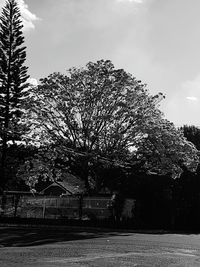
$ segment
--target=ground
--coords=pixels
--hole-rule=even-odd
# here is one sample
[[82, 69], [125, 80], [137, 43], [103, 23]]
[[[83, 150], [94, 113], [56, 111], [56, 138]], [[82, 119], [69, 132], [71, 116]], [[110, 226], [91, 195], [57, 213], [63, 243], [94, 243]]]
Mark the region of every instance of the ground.
[[150, 266], [189, 266], [200, 266], [200, 234], [174, 233], [169, 233], [161, 231], [129, 232], [94, 230], [81, 230], [66, 228], [60, 228], [18, 227], [0, 227], [0, 266], [3, 267], [25, 267], [29, 266], [40, 267], [60, 267], [64, 266], [71, 267], [80, 267], [84, 266], [91, 267], [101, 266], [102, 267], [123, 266], [128, 267], [139, 266], [143, 267]]

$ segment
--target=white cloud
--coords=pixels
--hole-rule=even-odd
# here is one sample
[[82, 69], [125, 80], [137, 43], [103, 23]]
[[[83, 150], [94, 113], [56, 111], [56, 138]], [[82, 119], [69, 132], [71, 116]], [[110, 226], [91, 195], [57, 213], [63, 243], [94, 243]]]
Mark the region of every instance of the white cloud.
[[[21, 14], [22, 18], [22, 21], [24, 26], [23, 30], [26, 31], [28, 31], [35, 28], [34, 22], [38, 20], [39, 18], [34, 14], [30, 11], [28, 6], [25, 2], [24, 0], [18, 0], [17, 2], [20, 9]], [[6, 5], [5, 4], [6, 1], [4, 0], [0, 0], [0, 8], [1, 8]]]
[[116, 0], [119, 2], [130, 2], [139, 3], [139, 4], [143, 3], [143, 0]]
[[192, 101], [198, 101], [198, 98], [194, 96], [187, 96], [186, 99]]
[[174, 122], [178, 125], [188, 124], [193, 125], [200, 125], [199, 115], [200, 111], [200, 107], [199, 103], [200, 97], [200, 74], [193, 79], [189, 80], [187, 80], [181, 84], [179, 88], [174, 88], [175, 93], [168, 98], [167, 96], [166, 101], [167, 102], [164, 107], [163, 105], [163, 110], [165, 114], [168, 119]]
[[200, 97], [200, 74], [198, 75], [192, 80], [185, 81], [182, 85], [182, 89], [184, 93], [185, 91], [186, 96], [186, 99], [192, 101], [197, 101]]
[[18, 0], [18, 2], [20, 9], [21, 13], [24, 26], [24, 30], [28, 30], [36, 28], [35, 27], [34, 22], [39, 19], [38, 18], [38, 17], [29, 10], [28, 6], [25, 2], [24, 0]]

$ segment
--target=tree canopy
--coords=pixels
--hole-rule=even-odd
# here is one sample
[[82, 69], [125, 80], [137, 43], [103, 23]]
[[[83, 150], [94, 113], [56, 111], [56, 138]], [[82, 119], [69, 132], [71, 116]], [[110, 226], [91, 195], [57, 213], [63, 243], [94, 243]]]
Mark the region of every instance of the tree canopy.
[[122, 167], [129, 166], [137, 161], [144, 161], [145, 168], [156, 172], [160, 174], [170, 172], [177, 176], [181, 170], [181, 164], [185, 165], [190, 168], [195, 169], [198, 159], [195, 147], [185, 139], [181, 132], [174, 127], [173, 124], [164, 119], [162, 113], [159, 109], [159, 103], [164, 97], [162, 93], [153, 96], [149, 94], [146, 85], [137, 80], [130, 74], [121, 69], [116, 69], [110, 60], [101, 60], [94, 63], [90, 62], [83, 68], [71, 68], [66, 75], [58, 73], [54, 73], [41, 80], [41, 84], [31, 89], [30, 100], [31, 106], [29, 111], [26, 115], [25, 121], [29, 122], [31, 131], [26, 137], [27, 141], [39, 146], [45, 146], [55, 144], [61, 156], [59, 157], [73, 158], [80, 157], [84, 159], [85, 181], [91, 175], [90, 166], [99, 161], [109, 164], [117, 164]]
[[196, 147], [199, 151], [200, 149], [200, 129], [197, 127], [193, 125], [189, 126], [188, 125], [184, 125], [184, 126], [180, 128], [183, 132], [184, 136], [186, 137], [188, 141], [192, 142]]

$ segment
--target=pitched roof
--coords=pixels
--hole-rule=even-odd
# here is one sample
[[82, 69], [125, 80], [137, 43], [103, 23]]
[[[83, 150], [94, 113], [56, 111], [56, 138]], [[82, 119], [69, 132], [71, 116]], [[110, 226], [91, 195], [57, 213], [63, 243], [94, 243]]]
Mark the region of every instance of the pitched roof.
[[55, 181], [47, 187], [41, 191], [44, 193], [47, 189], [51, 187], [58, 186], [68, 193], [71, 194], [79, 194], [84, 192], [85, 190], [84, 183], [77, 177], [69, 173], [64, 173], [61, 179], [57, 181]]

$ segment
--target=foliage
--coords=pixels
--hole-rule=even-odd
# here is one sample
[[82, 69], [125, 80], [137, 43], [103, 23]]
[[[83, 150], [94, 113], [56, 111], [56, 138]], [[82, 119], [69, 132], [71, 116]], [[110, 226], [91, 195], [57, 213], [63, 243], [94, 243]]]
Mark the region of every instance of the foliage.
[[182, 130], [184, 135], [187, 139], [187, 140], [191, 142], [195, 145], [198, 150], [200, 150], [200, 129], [198, 127], [194, 126], [192, 126], [185, 125], [179, 129]]
[[7, 151], [6, 163], [5, 174], [8, 178], [6, 183], [4, 189], [9, 190], [27, 190], [28, 188], [29, 187], [25, 186], [25, 181], [22, 180], [20, 176], [19, 178], [17, 175], [20, 165], [21, 167], [24, 163], [24, 158], [33, 158], [37, 151], [34, 147], [27, 146], [14, 144], [15, 145], [12, 145], [8, 146]]
[[175, 178], [179, 177], [182, 172], [186, 168], [191, 171], [195, 171], [198, 165], [199, 160], [198, 153], [194, 145], [185, 138], [182, 131], [178, 129], [170, 122], [165, 119], [162, 119], [156, 124], [147, 125], [146, 131], [147, 135], [137, 153], [141, 153], [140, 157], [144, 157], [146, 168], [158, 174], [169, 174]]
[[27, 142], [31, 142], [35, 145], [44, 146], [54, 145], [60, 157], [64, 157], [69, 159], [66, 166], [72, 169], [77, 169], [72, 167], [77, 165], [82, 177], [86, 183], [86, 187], [89, 188], [89, 177], [95, 178], [96, 174], [101, 172], [96, 166], [111, 167], [131, 168], [136, 162], [143, 163], [146, 169], [155, 171], [160, 174], [171, 171], [175, 177], [180, 169], [179, 165], [183, 164], [192, 168], [196, 166], [197, 157], [195, 149], [171, 123], [163, 119], [162, 113], [158, 108], [159, 102], [165, 97], [160, 93], [154, 96], [149, 94], [146, 86], [122, 69], [115, 69], [112, 62], [102, 60], [95, 63], [89, 62], [85, 68], [74, 68], [70, 69], [68, 75], [63, 75], [59, 73], [54, 73], [41, 80], [41, 84], [37, 87], [33, 88], [31, 94], [30, 99], [31, 107], [24, 120], [30, 123], [30, 129], [32, 129], [26, 137]]
[[27, 86], [26, 82], [28, 77], [27, 73], [27, 69], [24, 65], [26, 57], [25, 47], [23, 46], [24, 40], [22, 29], [22, 22], [20, 18], [20, 13], [16, 0], [7, 0], [0, 19], [0, 89], [0, 122], [2, 146], [1, 169], [3, 187], [6, 181], [5, 173], [8, 141], [14, 142], [20, 138], [22, 128], [19, 126], [21, 117], [23, 112], [23, 102], [26, 95], [25, 89]]
[[22, 22], [20, 18], [20, 14], [19, 9], [15, 0], [8, 0], [5, 7], [3, 9], [2, 15], [0, 18], [0, 80], [1, 88], [0, 101], [1, 121], [4, 125], [5, 128], [12, 127], [8, 124], [15, 124], [18, 120], [22, 112], [23, 112], [22, 107], [23, 100], [27, 94], [24, 89], [27, 88], [27, 84], [25, 83], [28, 77], [26, 73], [28, 68], [23, 65], [25, 61], [26, 57], [25, 47], [23, 46], [24, 38], [22, 32]]
[[41, 129], [46, 141], [59, 140], [64, 140], [68, 147], [75, 148], [85, 152], [97, 151], [103, 154], [110, 155], [121, 149], [124, 151], [133, 146], [137, 145], [137, 139], [139, 139], [140, 129], [150, 117], [159, 117], [160, 113], [155, 107], [162, 95], [150, 96], [145, 86], [123, 70], [115, 70], [113, 64], [109, 61], [102, 61], [95, 63], [88, 63], [85, 69], [78, 69], [74, 68], [69, 70], [69, 76], [65, 76], [58, 73], [55, 73], [46, 78], [41, 80], [41, 85], [36, 88], [32, 97], [33, 101], [31, 103], [33, 104], [31, 112], [32, 118], [36, 117], [34, 128], [39, 128], [38, 132], [34, 130], [33, 134], [38, 135]]
[[66, 163], [67, 159], [63, 158], [59, 158], [59, 155], [57, 149], [55, 149], [55, 146], [49, 146], [47, 147], [41, 147], [35, 150], [34, 149], [34, 154], [30, 154], [26, 156], [23, 164], [21, 164], [19, 168], [17, 173], [17, 177], [26, 183], [30, 188], [34, 188], [36, 184], [39, 180], [42, 181], [54, 181], [60, 178], [63, 170], [67, 170], [66, 165]]

